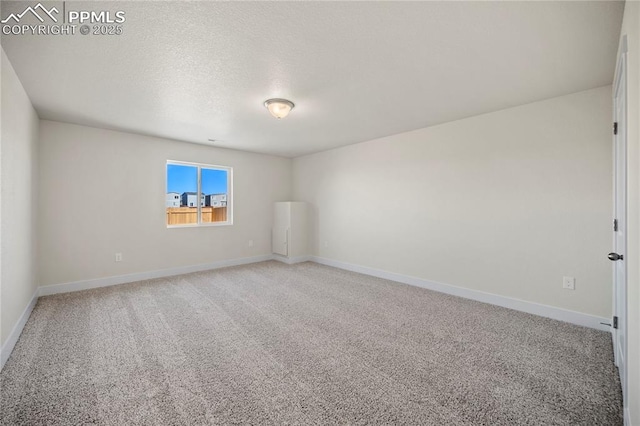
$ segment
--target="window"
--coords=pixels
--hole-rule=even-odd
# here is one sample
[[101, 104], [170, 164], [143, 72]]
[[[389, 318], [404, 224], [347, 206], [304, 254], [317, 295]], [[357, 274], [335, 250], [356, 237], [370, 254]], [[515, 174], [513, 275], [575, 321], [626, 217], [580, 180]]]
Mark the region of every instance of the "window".
[[185, 162], [167, 161], [166, 170], [166, 200], [176, 200], [166, 203], [166, 223], [168, 227], [173, 227], [207, 225], [232, 225], [232, 168], [228, 167]]

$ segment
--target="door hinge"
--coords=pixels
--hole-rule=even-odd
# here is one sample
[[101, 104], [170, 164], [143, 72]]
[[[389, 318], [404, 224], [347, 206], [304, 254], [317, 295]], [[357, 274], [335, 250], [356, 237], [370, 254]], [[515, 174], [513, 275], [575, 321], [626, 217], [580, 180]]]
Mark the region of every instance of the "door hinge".
[[619, 123], [615, 122], [613, 124], [613, 131], [614, 135], [617, 135], [618, 131], [618, 124]]
[[614, 232], [617, 232], [618, 230], [618, 221], [619, 220], [615, 219], [613, 221], [613, 228]]
[[614, 329], [618, 329], [618, 318], [619, 317], [615, 316], [613, 318], [613, 327]]

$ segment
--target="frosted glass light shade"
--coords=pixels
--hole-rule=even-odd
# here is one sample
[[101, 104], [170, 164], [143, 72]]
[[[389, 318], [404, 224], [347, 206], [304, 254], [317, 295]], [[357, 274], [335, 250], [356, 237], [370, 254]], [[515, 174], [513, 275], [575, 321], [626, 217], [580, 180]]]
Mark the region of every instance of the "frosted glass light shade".
[[265, 106], [273, 116], [279, 119], [286, 117], [295, 105], [290, 101], [283, 99], [276, 98], [274, 99], [270, 99], [264, 102]]

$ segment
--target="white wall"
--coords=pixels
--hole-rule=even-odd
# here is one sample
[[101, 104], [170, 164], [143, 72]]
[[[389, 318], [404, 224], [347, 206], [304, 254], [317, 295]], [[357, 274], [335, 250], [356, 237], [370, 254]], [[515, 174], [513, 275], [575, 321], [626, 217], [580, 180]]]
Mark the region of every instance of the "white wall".
[[29, 304], [37, 288], [35, 273], [36, 255], [36, 243], [35, 220], [38, 202], [36, 187], [37, 165], [38, 117], [13, 68], [2, 49], [1, 58], [1, 157], [1, 181], [0, 188], [1, 196], [0, 233], [1, 237], [0, 276], [1, 343], [4, 348], [12, 330]]
[[627, 214], [629, 235], [627, 251], [628, 285], [628, 341], [627, 358], [628, 366], [627, 412], [631, 425], [640, 425], [640, 3], [633, 1], [626, 1], [621, 36], [627, 36], [628, 48], [627, 82], [628, 122], [627, 180], [628, 186], [628, 210]]
[[[293, 165], [294, 199], [311, 203], [314, 207], [313, 237], [316, 255], [325, 258], [604, 317], [611, 315], [611, 266], [606, 257], [611, 245], [612, 168], [611, 157], [611, 86], [600, 88], [294, 159]], [[576, 277], [576, 291], [562, 289], [562, 279], [564, 275]]]
[[[157, 138], [43, 120], [40, 125], [40, 180], [39, 249], [40, 257], [39, 278], [41, 286], [209, 263], [223, 260], [271, 254], [270, 238], [274, 202], [289, 200], [291, 190], [291, 159], [209, 147]], [[166, 229], [165, 222], [166, 163], [167, 159], [228, 166], [234, 167], [234, 225], [226, 226]], [[116, 251], [123, 254], [123, 262], [113, 262]], [[254, 247], [248, 247], [249, 239], [254, 240]]]

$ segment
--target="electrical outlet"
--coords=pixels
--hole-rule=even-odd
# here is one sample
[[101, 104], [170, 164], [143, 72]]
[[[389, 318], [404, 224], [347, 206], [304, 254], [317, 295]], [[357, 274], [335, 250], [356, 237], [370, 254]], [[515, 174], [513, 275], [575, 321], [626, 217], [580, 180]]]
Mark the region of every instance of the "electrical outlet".
[[253, 240], [249, 240], [248, 243], [248, 247], [252, 247], [254, 246], [254, 242]]
[[121, 262], [123, 260], [122, 253], [115, 253], [115, 262]]
[[575, 290], [575, 278], [573, 277], [569, 277], [565, 276], [564, 278], [563, 276], [563, 287], [564, 289]]
[[324, 243], [324, 247], [327, 248], [328, 248], [329, 244], [328, 245], [328, 241], [325, 240]]

